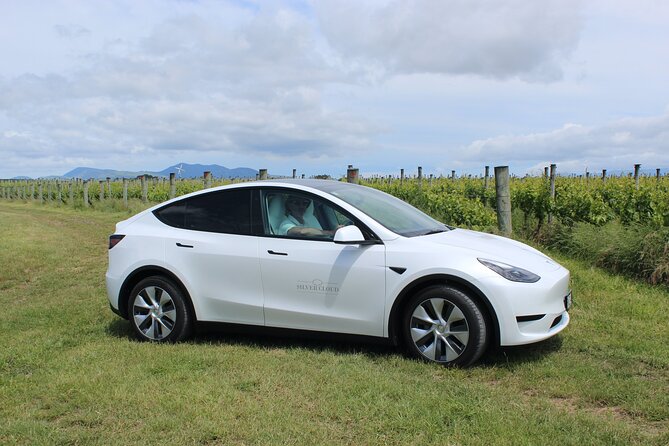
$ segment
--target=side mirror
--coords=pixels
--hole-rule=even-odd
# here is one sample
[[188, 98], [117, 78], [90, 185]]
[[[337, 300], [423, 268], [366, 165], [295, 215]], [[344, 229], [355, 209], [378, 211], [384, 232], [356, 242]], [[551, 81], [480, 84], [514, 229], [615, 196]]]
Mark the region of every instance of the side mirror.
[[354, 225], [350, 225], [339, 228], [334, 235], [334, 243], [338, 244], [365, 245], [376, 244], [379, 242], [375, 240], [365, 240], [363, 235], [359, 228]]

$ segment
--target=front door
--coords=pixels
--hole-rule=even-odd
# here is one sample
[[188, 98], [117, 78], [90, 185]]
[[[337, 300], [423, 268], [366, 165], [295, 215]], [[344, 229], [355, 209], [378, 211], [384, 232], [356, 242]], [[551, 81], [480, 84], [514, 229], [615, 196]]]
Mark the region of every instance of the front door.
[[259, 249], [261, 273], [263, 286], [265, 323], [270, 326], [377, 336], [382, 336], [385, 299], [385, 248], [383, 244], [369, 245], [340, 245], [333, 242], [333, 235], [339, 225], [356, 223], [354, 218], [320, 198], [287, 190], [270, 189], [264, 193], [262, 202], [266, 210], [266, 236], [261, 239]]

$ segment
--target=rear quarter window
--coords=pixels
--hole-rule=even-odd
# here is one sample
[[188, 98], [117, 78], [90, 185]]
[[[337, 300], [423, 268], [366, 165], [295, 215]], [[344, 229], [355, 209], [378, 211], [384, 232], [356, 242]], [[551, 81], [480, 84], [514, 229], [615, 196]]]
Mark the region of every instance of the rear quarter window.
[[180, 228], [185, 228], [185, 218], [186, 200], [181, 200], [154, 211], [154, 215], [163, 223], [170, 226]]

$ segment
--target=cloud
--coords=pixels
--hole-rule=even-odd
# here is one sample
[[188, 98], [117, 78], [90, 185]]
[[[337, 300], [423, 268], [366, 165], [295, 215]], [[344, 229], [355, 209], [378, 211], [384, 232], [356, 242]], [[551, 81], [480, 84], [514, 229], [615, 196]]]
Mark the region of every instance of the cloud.
[[481, 0], [413, 0], [367, 3], [350, 0], [331, 0], [315, 3], [318, 18], [325, 36], [332, 47], [345, 57], [355, 57], [367, 62], [375, 63], [389, 73], [431, 73], [463, 75], [471, 74], [500, 79], [518, 77], [531, 80], [550, 81], [558, 79], [562, 76], [561, 62], [576, 48], [582, 27], [581, 2], [577, 0], [552, 0], [537, 2], [522, 0], [509, 0], [492, 2]]
[[669, 109], [664, 114], [657, 116], [626, 118], [617, 120], [597, 126], [587, 126], [575, 124], [567, 124], [560, 128], [552, 131], [522, 135], [503, 135], [473, 142], [462, 148], [463, 158], [469, 161], [475, 161], [516, 165], [532, 165], [531, 170], [537, 170], [550, 163], [559, 163], [562, 171], [581, 172], [587, 167], [594, 169], [628, 169], [636, 163], [642, 163], [648, 168], [665, 167], [669, 166]]
[[58, 24], [53, 27], [56, 34], [60, 37], [68, 39], [73, 39], [85, 36], [91, 34], [90, 30], [76, 24], [70, 24], [66, 25]]
[[[125, 154], [216, 151], [229, 153], [270, 155], [280, 157], [303, 156], [309, 158], [340, 155], [345, 150], [369, 148], [370, 138], [378, 129], [369, 120], [346, 111], [331, 109], [324, 104], [321, 92], [327, 83], [346, 80], [347, 74], [331, 66], [319, 52], [313, 40], [316, 31], [305, 17], [290, 11], [279, 10], [259, 13], [224, 27], [216, 20], [197, 14], [180, 15], [158, 23], [142, 38], [132, 41], [111, 41], [81, 60], [81, 65], [71, 72], [45, 75], [26, 74], [10, 79], [0, 79], [0, 127], [15, 136], [0, 138], [0, 152], [17, 152], [45, 158], [56, 155], [69, 159], [94, 158]], [[65, 38], [76, 32], [67, 27], [56, 27]]]
[[[665, 163], [666, 116], [624, 119], [600, 125], [589, 124], [603, 116], [644, 116], [667, 104], [665, 46], [660, 45], [666, 8], [652, 9], [653, 0], [644, 0], [638, 8], [620, 1], [611, 13], [608, 1], [556, 0], [529, 2], [522, 0], [381, 0], [370, 2], [347, 0], [264, 2], [153, 0], [92, 3], [25, 0], [0, 18], [0, 37], [13, 44], [1, 48], [0, 87], [0, 176], [48, 174], [66, 171], [80, 163], [121, 168], [133, 161], [139, 170], [149, 163], [192, 161], [263, 163], [312, 166], [319, 173], [333, 165], [354, 163], [379, 172], [420, 163], [428, 170], [444, 163], [443, 173], [500, 162], [524, 168], [552, 162], [579, 165], [647, 163]], [[60, 165], [49, 172], [28, 170]]]

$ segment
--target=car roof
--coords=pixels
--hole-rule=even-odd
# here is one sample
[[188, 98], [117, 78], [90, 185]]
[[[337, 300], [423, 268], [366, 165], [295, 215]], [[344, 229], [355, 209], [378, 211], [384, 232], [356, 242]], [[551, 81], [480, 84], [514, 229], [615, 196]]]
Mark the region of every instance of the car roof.
[[265, 180], [254, 182], [254, 185], [266, 183], [277, 183], [297, 185], [304, 186], [323, 191], [328, 192], [335, 188], [347, 187], [348, 186], [355, 187], [355, 184], [335, 180], [321, 179], [268, 179], [270, 180]]
[[332, 191], [339, 190], [343, 188], [366, 188], [366, 186], [336, 180], [318, 179], [289, 179], [275, 179], [259, 180], [237, 183], [232, 183], [207, 189], [197, 191], [187, 195], [193, 195], [210, 191], [242, 187], [275, 187], [286, 186], [300, 189], [303, 188], [307, 190], [311, 189], [319, 191], [330, 195]]

